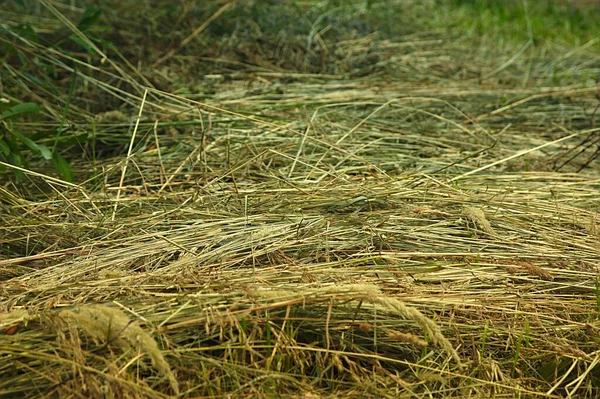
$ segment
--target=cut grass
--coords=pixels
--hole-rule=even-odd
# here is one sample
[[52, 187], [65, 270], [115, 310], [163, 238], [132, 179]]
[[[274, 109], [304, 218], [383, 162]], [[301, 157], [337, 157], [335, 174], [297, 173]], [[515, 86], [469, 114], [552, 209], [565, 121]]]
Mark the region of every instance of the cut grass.
[[40, 104], [44, 114], [14, 122], [39, 142], [57, 146], [70, 161], [77, 184], [64, 183], [32, 156], [26, 182], [16, 185], [7, 174], [0, 190], [0, 396], [7, 397], [316, 397], [595, 397], [599, 395], [598, 360], [599, 170], [595, 152], [598, 60], [597, 10], [573, 11], [536, 2], [299, 2], [288, 4], [205, 2], [189, 9], [149, 2], [106, 4], [100, 17], [91, 9], [43, 0], [26, 13], [15, 4], [8, 7], [0, 42], [12, 49], [2, 61], [3, 99]]

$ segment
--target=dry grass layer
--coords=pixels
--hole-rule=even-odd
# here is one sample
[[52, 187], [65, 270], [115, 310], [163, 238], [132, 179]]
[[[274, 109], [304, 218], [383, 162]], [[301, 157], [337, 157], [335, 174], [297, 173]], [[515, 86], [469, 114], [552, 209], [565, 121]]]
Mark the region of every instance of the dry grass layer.
[[[499, 41], [497, 32], [424, 29], [389, 37], [351, 32], [327, 41], [326, 30], [313, 31], [311, 49], [304, 38], [265, 37], [261, 45], [279, 53], [255, 52], [251, 61], [238, 42], [229, 54], [225, 42], [214, 43], [220, 57], [205, 57], [196, 67], [211, 69], [209, 76], [193, 76], [188, 46], [153, 68], [163, 52], [129, 65], [113, 54], [110, 62], [79, 66], [79, 84], [66, 113], [75, 135], [93, 130], [97, 144], [83, 143], [71, 160], [78, 185], [64, 181], [33, 162], [27, 181], [15, 186], [7, 175], [0, 189], [0, 396], [53, 398], [342, 397], [600, 397], [600, 167], [594, 157], [600, 129], [595, 126], [598, 88], [592, 78], [600, 73], [598, 40], [583, 37], [580, 43], [550, 39], [534, 43]], [[62, 127], [60, 107], [70, 84], [62, 84], [55, 93], [39, 91], [34, 98], [45, 107], [45, 120], [23, 121], [21, 126], [41, 130]], [[43, 54], [68, 80], [78, 56], [74, 51]], [[6, 99], [31, 82], [14, 70], [4, 82]], [[32, 51], [41, 44], [10, 39]], [[201, 21], [219, 12], [216, 5]]]

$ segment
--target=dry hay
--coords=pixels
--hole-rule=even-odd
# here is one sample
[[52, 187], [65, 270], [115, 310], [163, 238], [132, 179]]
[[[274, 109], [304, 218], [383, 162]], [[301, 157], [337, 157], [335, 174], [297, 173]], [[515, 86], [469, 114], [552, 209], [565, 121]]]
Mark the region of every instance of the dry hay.
[[[128, 156], [111, 159], [109, 149], [92, 169], [87, 161], [74, 164], [85, 181], [77, 186], [31, 172], [28, 188], [1, 187], [0, 240], [8, 256], [0, 259], [0, 392], [7, 397], [111, 397], [115, 398], [320, 396], [391, 397], [471, 396], [475, 397], [598, 396], [599, 279], [599, 167], [585, 156], [568, 159], [584, 140], [596, 140], [599, 131], [589, 111], [597, 105], [597, 87], [589, 82], [551, 85], [548, 70], [555, 67], [579, 78], [596, 70], [585, 59], [598, 55], [586, 46], [561, 59], [515, 58], [483, 45], [476, 51], [433, 31], [392, 42], [369, 36], [339, 43], [350, 61], [339, 70], [361, 63], [365, 53], [380, 61], [370, 70], [359, 70], [356, 75], [308, 74], [262, 69], [238, 76], [222, 70], [210, 77], [216, 93], [206, 102], [130, 83], [134, 89], [120, 94], [137, 112], [111, 111], [92, 117], [103, 140], [132, 130]], [[563, 54], [562, 42], [547, 51]], [[89, 84], [115, 91], [89, 77]]]

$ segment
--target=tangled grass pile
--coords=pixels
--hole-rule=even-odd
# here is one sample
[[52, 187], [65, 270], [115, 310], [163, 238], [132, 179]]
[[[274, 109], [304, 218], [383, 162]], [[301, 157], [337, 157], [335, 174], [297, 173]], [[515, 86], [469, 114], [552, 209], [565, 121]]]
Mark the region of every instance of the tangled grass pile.
[[3, 184], [0, 188], [0, 397], [156, 398], [233, 397], [598, 397], [600, 349], [600, 183], [597, 79], [600, 75], [599, 12], [591, 5], [582, 9], [535, 2], [374, 1], [336, 2], [203, 2], [202, 6], [158, 1], [108, 2], [101, 8], [78, 8], [79, 2], [44, 1], [3, 4], [0, 43], [6, 52], [1, 64]]

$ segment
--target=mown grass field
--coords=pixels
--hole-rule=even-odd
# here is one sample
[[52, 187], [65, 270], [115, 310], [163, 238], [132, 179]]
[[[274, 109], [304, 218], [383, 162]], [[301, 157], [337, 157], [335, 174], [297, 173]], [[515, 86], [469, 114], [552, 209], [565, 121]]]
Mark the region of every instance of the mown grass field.
[[158, 0], [85, 2], [79, 1], [1, 1], [0, 5], [0, 398], [122, 398], [353, 397], [594, 398], [600, 396], [600, 163], [600, 8], [593, 2], [348, 0], [171, 2]]

